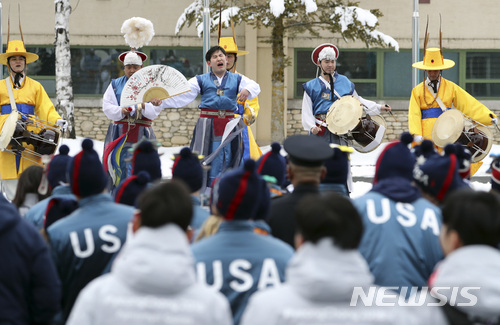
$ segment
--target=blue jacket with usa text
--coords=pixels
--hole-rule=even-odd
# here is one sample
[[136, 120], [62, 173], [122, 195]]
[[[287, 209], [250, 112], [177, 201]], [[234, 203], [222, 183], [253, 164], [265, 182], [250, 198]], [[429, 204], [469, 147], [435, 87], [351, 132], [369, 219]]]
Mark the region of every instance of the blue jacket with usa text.
[[126, 240], [128, 225], [134, 211], [133, 207], [115, 203], [109, 194], [97, 194], [79, 200], [79, 208], [71, 214], [49, 226], [47, 230], [51, 247], [52, 255], [63, 286], [62, 304], [64, 320], [67, 318], [80, 291], [93, 279], [100, 276], [114, 254], [120, 250]]
[[218, 232], [214, 235], [194, 244], [192, 247], [195, 258], [198, 281], [221, 291], [229, 299], [235, 325], [239, 324], [241, 316], [251, 295], [258, 290], [279, 285], [284, 281], [285, 268], [293, 255], [293, 249], [285, 243], [271, 236], [265, 236], [254, 233], [254, 226], [252, 221], [239, 220], [235, 221], [226, 221], [221, 224]]

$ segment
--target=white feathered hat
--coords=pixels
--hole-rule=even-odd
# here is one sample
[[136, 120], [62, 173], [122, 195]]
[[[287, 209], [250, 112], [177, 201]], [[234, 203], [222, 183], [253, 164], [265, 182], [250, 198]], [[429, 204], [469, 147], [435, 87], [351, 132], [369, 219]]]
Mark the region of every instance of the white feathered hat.
[[133, 17], [128, 19], [122, 24], [121, 31], [124, 35], [125, 41], [131, 48], [131, 50], [120, 54], [119, 59], [121, 61], [126, 65], [142, 65], [147, 58], [146, 54], [135, 50], [149, 44], [155, 34], [152, 22], [144, 18], [138, 17]]

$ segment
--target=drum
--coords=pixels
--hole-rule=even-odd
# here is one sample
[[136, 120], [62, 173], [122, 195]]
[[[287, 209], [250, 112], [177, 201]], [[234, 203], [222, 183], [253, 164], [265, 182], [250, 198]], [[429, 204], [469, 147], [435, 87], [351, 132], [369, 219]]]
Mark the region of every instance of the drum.
[[33, 160], [25, 155], [37, 157], [54, 154], [61, 141], [61, 133], [59, 128], [51, 123], [34, 118], [25, 116], [16, 111], [10, 113], [5, 122], [0, 133], [0, 150], [18, 154], [23, 153], [23, 158], [39, 163], [39, 161]]
[[432, 140], [436, 146], [443, 148], [448, 144], [451, 144], [456, 142], [460, 136], [465, 126], [465, 122], [464, 117], [462, 113], [456, 109], [451, 109], [442, 113], [437, 119], [434, 124], [432, 132]]
[[348, 95], [341, 98], [333, 103], [329, 109], [326, 118], [327, 127], [332, 133], [343, 137], [358, 151], [364, 153], [372, 151], [380, 145], [385, 134], [386, 126], [385, 119], [379, 115], [370, 116], [370, 115], [363, 116], [364, 111], [361, 102], [354, 96]]
[[492, 145], [493, 134], [487, 127], [478, 125], [467, 130], [462, 132], [457, 142], [467, 147], [471, 153], [471, 161], [475, 163], [480, 161], [486, 157], [491, 149]]
[[358, 152], [365, 153], [370, 152], [376, 149], [381, 143], [385, 135], [386, 127], [386, 123], [384, 118], [379, 115], [375, 115], [371, 116], [367, 114], [367, 115], [360, 120], [358, 124], [351, 133], [352, 137], [354, 141], [353, 146]]
[[492, 146], [493, 136], [492, 132], [486, 127], [477, 123], [464, 115], [456, 109], [450, 109], [440, 115], [437, 119], [433, 127], [432, 134], [432, 139], [435, 145], [439, 147], [444, 147], [448, 144], [458, 143], [466, 146], [471, 153], [472, 156], [471, 161], [475, 163], [480, 161], [486, 157], [491, 149]]
[[327, 126], [330, 132], [337, 135], [343, 135], [354, 129], [358, 125], [363, 114], [363, 108], [361, 102], [355, 97], [350, 95], [346, 95], [334, 102], [330, 107], [327, 114], [326, 119]]

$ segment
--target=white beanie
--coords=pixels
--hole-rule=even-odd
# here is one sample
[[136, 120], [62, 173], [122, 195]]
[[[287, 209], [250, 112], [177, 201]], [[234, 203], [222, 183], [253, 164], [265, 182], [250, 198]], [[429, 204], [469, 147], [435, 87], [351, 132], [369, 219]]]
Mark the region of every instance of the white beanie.
[[142, 66], [143, 64], [143, 62], [141, 58], [137, 53], [131, 51], [127, 53], [123, 61], [124, 63], [124, 65], [137, 65]]
[[325, 59], [328, 60], [335, 60], [337, 59], [337, 55], [335, 50], [331, 47], [326, 47], [322, 49], [318, 56], [318, 61], [321, 61]]

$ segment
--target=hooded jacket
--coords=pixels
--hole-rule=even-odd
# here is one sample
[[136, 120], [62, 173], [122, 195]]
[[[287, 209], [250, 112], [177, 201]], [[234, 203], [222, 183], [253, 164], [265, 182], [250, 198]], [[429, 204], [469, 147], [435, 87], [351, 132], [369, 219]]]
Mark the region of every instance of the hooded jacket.
[[15, 207], [5, 199], [3, 195], [0, 195], [0, 208], [2, 212], [0, 216], [0, 255], [2, 259], [0, 270], [0, 324], [49, 324], [56, 313], [60, 310], [61, 286], [54, 263], [51, 259], [46, 243], [36, 229], [20, 217]]
[[[429, 286], [438, 292], [440, 301], [445, 302], [470, 317], [490, 321], [483, 324], [494, 324], [500, 320], [500, 283], [498, 275], [500, 268], [500, 253], [497, 249], [484, 245], [470, 245], [458, 249], [449, 254], [437, 267], [429, 282]], [[421, 312], [422, 318], [429, 324], [439, 325], [452, 323], [447, 320], [443, 307], [430, 307], [426, 305]], [[438, 302], [433, 298], [427, 292], [427, 302]]]
[[[282, 286], [259, 292], [253, 295], [243, 316], [241, 324], [246, 325], [257, 324], [261, 325], [330, 324], [414, 324], [413, 319], [410, 314], [404, 314], [402, 309], [397, 306], [390, 307], [365, 306], [360, 299], [355, 299], [354, 290], [358, 288], [368, 293], [370, 288], [377, 289], [373, 284], [373, 277], [369, 271], [368, 266], [360, 254], [355, 250], [342, 250], [334, 246], [332, 239], [324, 238], [316, 244], [306, 242], [299, 248], [287, 267], [286, 274], [286, 281]], [[397, 299], [397, 295], [393, 294], [393, 298]]]
[[193, 258], [186, 235], [177, 225], [166, 225], [158, 228], [141, 227], [136, 234], [121, 251], [112, 267], [111, 272], [94, 280], [80, 293], [67, 324], [71, 325], [82, 324], [96, 325], [101, 324], [205, 324], [222, 325], [231, 324], [231, 316], [228, 302], [222, 294], [196, 283]]

